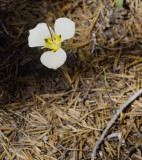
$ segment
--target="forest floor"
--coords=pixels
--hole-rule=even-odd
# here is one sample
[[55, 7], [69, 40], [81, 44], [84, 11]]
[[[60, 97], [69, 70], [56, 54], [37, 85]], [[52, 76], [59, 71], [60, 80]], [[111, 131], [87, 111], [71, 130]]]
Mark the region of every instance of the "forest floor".
[[[30, 0], [22, 0], [18, 1], [12, 0], [1, 0], [0, 9], [0, 160], [90, 160], [92, 155], [93, 149], [103, 132], [118, 109], [130, 98], [138, 91], [142, 88], [142, 0], [126, 0], [122, 8], [118, 11], [113, 0], [49, 0]], [[106, 133], [98, 148], [95, 156], [97, 160], [142, 160], [142, 97], [140, 94], [136, 99], [123, 110]], [[36, 48], [30, 48], [27, 41], [30, 29], [34, 28], [39, 22], [44, 22], [53, 27], [55, 20], [60, 17], [67, 17], [74, 21], [76, 25], [76, 33], [74, 37], [68, 41], [64, 42], [63, 47], [67, 53], [67, 60], [65, 64], [56, 70], [49, 69], [42, 65], [40, 61], [40, 56], [43, 50]]]

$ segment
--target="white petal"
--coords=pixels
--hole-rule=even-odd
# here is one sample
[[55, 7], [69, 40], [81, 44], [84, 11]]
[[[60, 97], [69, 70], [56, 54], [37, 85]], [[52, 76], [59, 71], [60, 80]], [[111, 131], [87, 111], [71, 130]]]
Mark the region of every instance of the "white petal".
[[55, 32], [57, 35], [61, 35], [62, 41], [63, 41], [70, 38], [74, 36], [75, 30], [75, 23], [69, 19], [67, 18], [59, 18], [55, 21], [54, 30], [55, 28]]
[[44, 23], [39, 23], [35, 28], [30, 30], [29, 33], [30, 33], [28, 38], [29, 46], [29, 47], [33, 47], [44, 46], [45, 44], [44, 39], [48, 37], [50, 37], [50, 33], [48, 28], [46, 24]]
[[43, 53], [40, 58], [41, 63], [47, 67], [50, 68], [57, 70], [56, 69], [64, 64], [66, 60], [67, 56], [66, 57], [66, 52], [61, 48], [59, 49], [55, 52], [48, 51]]

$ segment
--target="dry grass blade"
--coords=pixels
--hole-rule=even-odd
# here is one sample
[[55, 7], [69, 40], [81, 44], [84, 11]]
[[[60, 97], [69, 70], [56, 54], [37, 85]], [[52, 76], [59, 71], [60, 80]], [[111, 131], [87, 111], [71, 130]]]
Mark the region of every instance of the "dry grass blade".
[[[23, 0], [19, 1], [11, 0], [1, 0], [0, 3], [0, 105], [0, 159], [16, 160], [31, 160], [35, 159], [40, 160], [60, 160], [67, 159], [80, 160], [91, 159], [91, 155], [93, 147], [107, 126], [109, 122], [117, 111], [121, 112], [116, 114], [121, 117], [115, 122], [109, 129], [109, 134], [112, 138], [107, 137], [101, 145], [99, 150], [96, 154], [96, 159], [125, 159], [126, 156], [132, 159], [140, 159], [142, 154], [141, 136], [142, 134], [142, 98], [136, 99], [124, 113], [120, 111], [120, 106], [126, 102], [134, 93], [142, 88], [142, 59], [141, 55], [142, 45], [142, 31], [141, 14], [142, 2], [139, 0], [126, 0], [122, 9], [118, 11], [113, 0], [76, 0], [47, 0], [35, 1]], [[29, 30], [33, 28], [39, 23], [46, 23], [53, 28], [55, 20], [60, 17], [67, 17], [74, 21], [76, 26], [76, 31], [74, 37], [62, 43], [62, 48], [67, 52], [67, 59], [64, 65], [60, 68], [56, 70], [52, 70], [45, 67], [41, 64], [39, 59], [43, 51], [38, 48], [29, 48], [28, 43]]]

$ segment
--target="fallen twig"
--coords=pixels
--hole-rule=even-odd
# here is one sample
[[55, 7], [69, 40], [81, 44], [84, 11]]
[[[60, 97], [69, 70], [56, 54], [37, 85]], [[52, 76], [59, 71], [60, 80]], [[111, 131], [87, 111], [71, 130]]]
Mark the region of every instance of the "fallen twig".
[[93, 150], [91, 158], [91, 160], [94, 160], [96, 156], [96, 152], [99, 147], [99, 146], [103, 140], [107, 132], [110, 128], [112, 125], [116, 120], [122, 111], [131, 103], [141, 94], [142, 94], [142, 89], [141, 89], [132, 96], [118, 109], [113, 117], [110, 121], [108, 125], [103, 132], [99, 140], [96, 142], [94, 147]]
[[8, 35], [9, 37], [9, 33], [6, 28], [4, 24], [0, 18], [0, 22], [7, 36]]
[[75, 146], [73, 153], [73, 160], [76, 160], [76, 143], [77, 139], [76, 141], [76, 136], [74, 136], [74, 140]]

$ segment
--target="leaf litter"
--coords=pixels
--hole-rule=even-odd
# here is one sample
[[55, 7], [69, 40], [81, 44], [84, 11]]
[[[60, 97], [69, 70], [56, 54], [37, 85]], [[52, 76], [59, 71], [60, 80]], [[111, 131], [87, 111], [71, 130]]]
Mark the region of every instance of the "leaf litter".
[[[1, 54], [0, 59], [0, 153], [0, 159], [21, 160], [46, 160], [67, 159], [71, 160], [80, 159], [78, 160], [90, 159], [95, 145], [117, 110], [130, 98], [138, 91], [142, 88], [142, 14], [141, 10], [142, 2], [139, 0], [126, 0], [121, 9], [117, 11], [116, 6], [113, 0], [81, 0], [75, 1], [71, 0], [51, 1], [30, 1], [26, 0], [16, 1], [1, 0], [0, 23], [0, 50]], [[95, 159], [142, 159], [142, 98], [140, 94], [118, 117], [107, 132], [98, 148]], [[53, 26], [55, 20], [60, 17], [67, 17], [76, 22], [76, 34], [74, 38], [64, 43], [63, 46], [68, 55], [67, 63], [56, 71], [50, 70], [41, 65], [39, 59], [41, 52], [39, 49], [30, 49], [27, 43], [28, 31], [40, 22], [45, 22], [50, 25]]]

